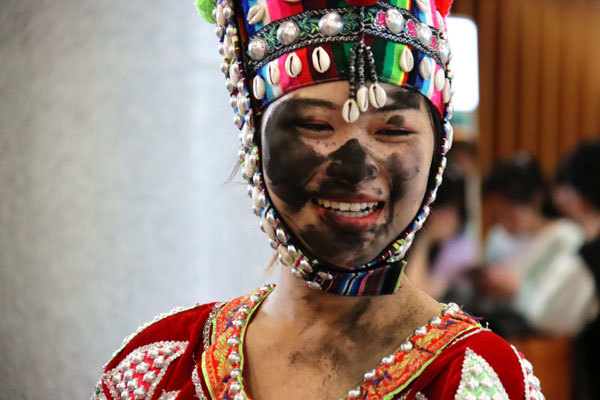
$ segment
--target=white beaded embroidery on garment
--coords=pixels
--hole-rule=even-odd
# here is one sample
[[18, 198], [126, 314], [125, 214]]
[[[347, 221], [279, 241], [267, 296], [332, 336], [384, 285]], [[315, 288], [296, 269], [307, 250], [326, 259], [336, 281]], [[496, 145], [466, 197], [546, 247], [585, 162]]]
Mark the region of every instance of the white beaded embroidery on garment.
[[181, 392], [179, 391], [172, 391], [170, 392], [163, 392], [163, 394], [157, 399], [160, 400], [175, 400], [178, 395]]
[[[166, 318], [180, 313], [201, 306], [197, 302], [194, 306], [186, 308], [181, 306], [176, 307], [170, 311], [166, 313], [162, 313], [157, 315], [152, 321], [144, 323], [144, 324], [139, 326], [135, 332], [124, 338], [123, 342], [120, 348], [118, 349], [112, 354], [111, 361], [122, 351], [133, 338], [146, 329], [152, 325]], [[104, 366], [108, 365], [108, 363]]]
[[484, 358], [467, 347], [465, 354], [461, 374], [461, 380], [455, 398], [457, 400], [509, 400], [508, 395], [501, 382], [497, 374]]
[[533, 373], [533, 366], [514, 346], [510, 346], [515, 353], [520, 363], [523, 375], [525, 392], [525, 400], [545, 400], [545, 397], [541, 391], [541, 385], [539, 380]]
[[104, 374], [102, 379], [104, 383], [109, 389], [112, 396], [116, 399], [151, 399], [154, 392], [161, 379], [165, 374], [170, 363], [182, 355], [188, 345], [188, 341], [161, 341], [137, 348], [125, 357], [116, 367]]

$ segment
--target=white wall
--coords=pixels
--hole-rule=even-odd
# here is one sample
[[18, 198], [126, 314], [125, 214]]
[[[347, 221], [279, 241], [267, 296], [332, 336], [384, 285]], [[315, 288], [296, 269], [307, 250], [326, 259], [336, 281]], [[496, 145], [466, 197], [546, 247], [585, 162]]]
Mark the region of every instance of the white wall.
[[118, 0], [1, 0], [0, 5], [0, 316], [0, 399], [87, 399], [104, 363], [123, 338], [143, 322], [178, 305], [187, 305], [238, 296], [272, 278], [262, 272], [271, 255], [238, 174], [233, 183], [225, 184], [237, 157], [238, 142], [219, 65], [213, 28], [196, 14], [192, 1]]

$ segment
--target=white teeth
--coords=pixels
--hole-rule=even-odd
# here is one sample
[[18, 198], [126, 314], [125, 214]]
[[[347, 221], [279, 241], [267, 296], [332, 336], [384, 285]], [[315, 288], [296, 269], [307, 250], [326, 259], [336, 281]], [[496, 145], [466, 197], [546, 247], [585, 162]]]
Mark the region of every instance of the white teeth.
[[356, 218], [368, 215], [374, 212], [379, 203], [377, 202], [368, 202], [356, 203], [338, 202], [321, 199], [316, 199], [316, 203], [335, 212], [336, 213], [343, 216]]

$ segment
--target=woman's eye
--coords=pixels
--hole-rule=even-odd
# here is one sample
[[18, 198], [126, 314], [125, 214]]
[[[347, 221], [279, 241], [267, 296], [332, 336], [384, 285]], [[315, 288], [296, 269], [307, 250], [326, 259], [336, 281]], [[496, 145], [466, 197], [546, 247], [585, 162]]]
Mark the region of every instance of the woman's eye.
[[383, 129], [376, 132], [376, 134], [384, 135], [389, 136], [406, 136], [412, 134], [413, 132], [409, 130], [391, 128], [393, 129]]
[[298, 126], [304, 129], [314, 131], [320, 132], [333, 130], [333, 129], [330, 124], [322, 123], [305, 122], [303, 123], [299, 123]]

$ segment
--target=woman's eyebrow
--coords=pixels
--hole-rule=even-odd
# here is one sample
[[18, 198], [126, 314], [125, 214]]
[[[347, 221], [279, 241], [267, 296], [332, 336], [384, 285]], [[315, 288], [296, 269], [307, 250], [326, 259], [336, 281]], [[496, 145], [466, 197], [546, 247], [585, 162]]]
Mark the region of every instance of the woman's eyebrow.
[[325, 100], [313, 98], [293, 98], [285, 101], [282, 105], [287, 109], [288, 107], [293, 108], [299, 109], [305, 107], [321, 107], [336, 111], [340, 111], [340, 107], [335, 103]]
[[408, 91], [396, 90], [387, 95], [392, 99], [392, 103], [375, 110], [375, 112], [387, 112], [399, 110], [412, 109], [416, 110], [420, 109], [420, 94], [413, 92]]

